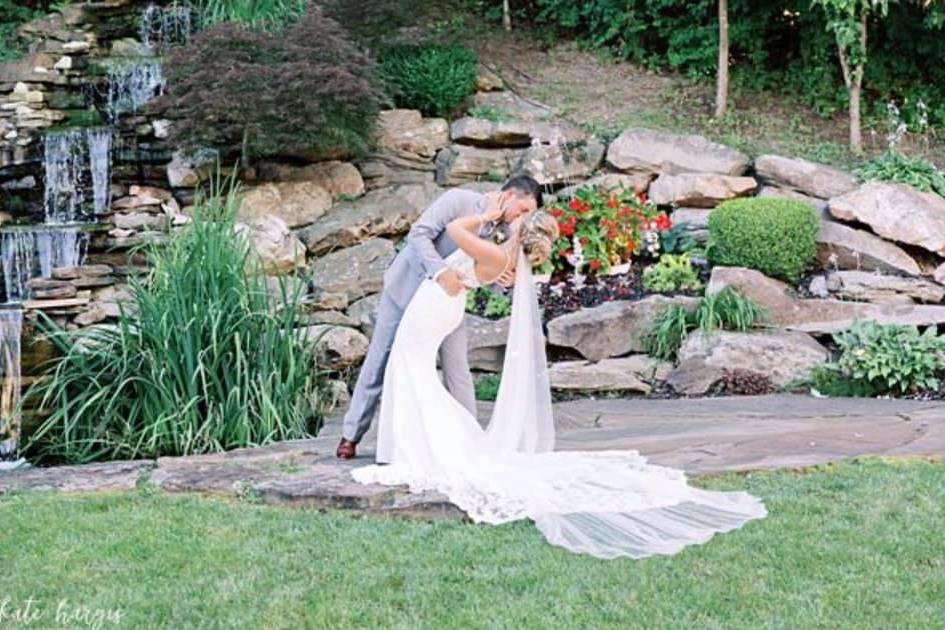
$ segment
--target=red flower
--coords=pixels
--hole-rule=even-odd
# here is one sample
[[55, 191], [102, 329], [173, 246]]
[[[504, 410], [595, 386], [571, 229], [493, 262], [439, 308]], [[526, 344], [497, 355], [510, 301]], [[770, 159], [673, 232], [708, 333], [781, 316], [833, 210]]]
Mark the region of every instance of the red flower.
[[564, 214], [564, 210], [556, 207], [552, 208], [549, 212], [552, 216], [556, 218], [560, 218]]
[[619, 203], [616, 197], [612, 195], [612, 197], [611, 195], [606, 203], [606, 207], [613, 209], [619, 207]]
[[576, 217], [571, 217], [567, 220], [559, 223], [559, 231], [562, 236], [568, 237], [573, 235], [575, 231], [576, 225]]
[[656, 220], [656, 226], [658, 230], [663, 231], [669, 230], [672, 226], [672, 222], [669, 217], [662, 213]]
[[595, 260], [591, 260], [589, 264], [591, 269], [596, 271], [597, 270], [602, 266], [601, 262], [599, 260], [593, 259]]
[[583, 245], [584, 245], [588, 244], [589, 240], [587, 237], [581, 237], [579, 240], [579, 242]]
[[647, 196], [645, 192], [636, 192], [636, 197], [639, 202], [639, 203], [643, 204], [647, 203]]
[[589, 206], [579, 199], [574, 198], [569, 201], [569, 207], [574, 211], [580, 214], [586, 212], [590, 210]]

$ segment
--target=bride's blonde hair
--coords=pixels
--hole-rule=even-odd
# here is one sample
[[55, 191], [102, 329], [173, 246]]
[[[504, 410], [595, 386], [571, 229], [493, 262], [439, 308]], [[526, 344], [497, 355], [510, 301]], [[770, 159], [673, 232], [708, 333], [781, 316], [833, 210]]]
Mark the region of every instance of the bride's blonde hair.
[[550, 258], [555, 241], [559, 238], [559, 230], [557, 220], [545, 211], [537, 210], [521, 224], [519, 235], [519, 239], [527, 260], [534, 267], [542, 265]]

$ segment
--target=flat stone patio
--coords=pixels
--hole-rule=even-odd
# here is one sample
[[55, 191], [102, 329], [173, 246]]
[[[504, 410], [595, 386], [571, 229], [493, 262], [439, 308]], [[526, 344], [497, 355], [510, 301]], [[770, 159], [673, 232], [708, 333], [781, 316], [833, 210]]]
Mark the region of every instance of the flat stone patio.
[[[857, 399], [820, 399], [803, 396], [777, 396], [679, 400], [616, 399], [572, 401], [555, 405], [558, 450], [637, 449], [654, 463], [681, 468], [690, 474], [801, 467], [869, 454], [892, 456], [945, 456], [945, 402]], [[129, 490], [146, 481], [167, 492], [193, 492], [234, 497], [250, 496], [267, 503], [311, 506], [426, 519], [463, 517], [460, 510], [435, 493], [410, 494], [403, 488], [361, 485], [350, 480], [350, 469], [373, 462], [374, 428], [366, 435], [355, 460], [339, 461], [333, 456], [341, 425], [334, 418], [316, 439], [291, 441], [217, 454], [46, 468], [25, 468], [0, 473], [0, 492], [33, 489], [53, 489], [68, 492]], [[492, 405], [485, 404], [480, 407], [480, 420], [486, 422]]]

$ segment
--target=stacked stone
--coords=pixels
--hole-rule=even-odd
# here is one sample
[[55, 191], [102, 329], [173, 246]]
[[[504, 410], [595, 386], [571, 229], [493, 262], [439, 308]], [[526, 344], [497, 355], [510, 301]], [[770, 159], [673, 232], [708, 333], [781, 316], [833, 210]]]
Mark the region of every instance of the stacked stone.
[[[190, 219], [182, 211], [179, 203], [169, 190], [150, 186], [132, 185], [127, 188], [127, 194], [120, 196], [111, 203], [110, 214], [104, 216], [100, 219], [114, 226], [108, 233], [104, 246], [110, 249], [124, 249], [145, 242], [162, 242], [171, 230], [187, 223]], [[116, 187], [120, 192], [123, 187]]]
[[53, 268], [51, 278], [35, 278], [29, 281], [30, 299], [22, 305], [25, 311], [43, 311], [59, 324], [69, 329], [93, 325], [119, 316], [120, 303], [130, 303], [131, 295], [126, 284], [119, 282], [115, 269], [111, 265], [95, 264], [70, 267]]

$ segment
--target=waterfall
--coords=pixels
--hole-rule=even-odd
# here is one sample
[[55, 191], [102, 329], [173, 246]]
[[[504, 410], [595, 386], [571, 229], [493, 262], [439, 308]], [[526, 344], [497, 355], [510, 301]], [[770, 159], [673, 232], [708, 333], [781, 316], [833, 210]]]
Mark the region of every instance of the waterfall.
[[115, 122], [120, 114], [137, 111], [140, 106], [163, 92], [165, 81], [160, 58], [141, 57], [119, 62], [110, 63], [107, 74], [108, 88], [106, 103], [106, 116], [109, 121]]
[[83, 260], [88, 241], [87, 235], [75, 226], [50, 227], [38, 226], [30, 229], [19, 229], [0, 233], [0, 271], [2, 275], [6, 301], [10, 303], [17, 303], [29, 298], [27, 284], [30, 279], [37, 277], [50, 277], [54, 268], [59, 267], [80, 265]]
[[110, 183], [111, 165], [110, 160], [112, 140], [112, 131], [107, 127], [86, 129], [89, 160], [93, 191], [93, 210], [96, 216], [106, 213], [110, 207]]
[[22, 312], [18, 310], [0, 310], [0, 461], [16, 459], [17, 442], [19, 435], [19, 414], [18, 407], [20, 395], [20, 351], [22, 323]]
[[73, 222], [81, 209], [83, 198], [81, 179], [84, 166], [87, 145], [84, 130], [75, 129], [63, 132], [46, 134], [44, 140], [44, 159], [45, 181], [44, 208], [47, 223], [59, 224]]
[[174, 2], [164, 7], [150, 4], [142, 11], [139, 27], [139, 40], [155, 52], [161, 52], [170, 44], [186, 43], [198, 27], [196, 12], [192, 7]]

